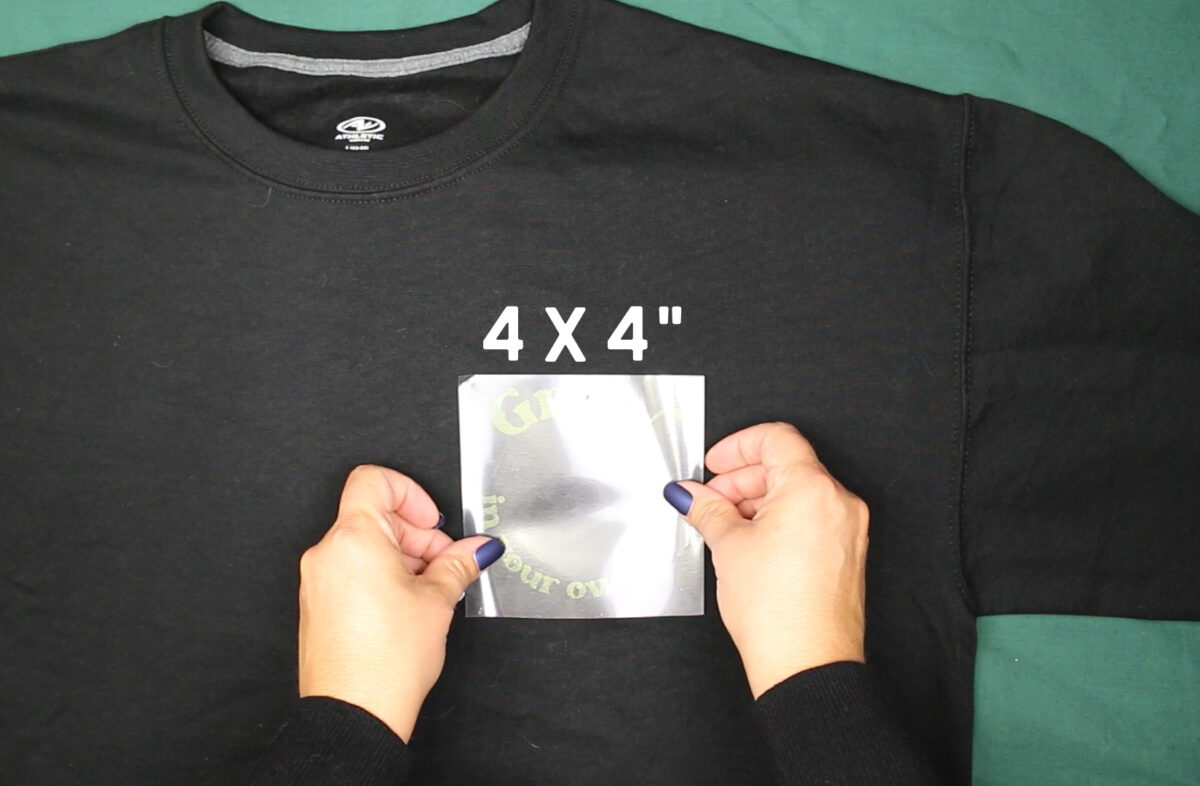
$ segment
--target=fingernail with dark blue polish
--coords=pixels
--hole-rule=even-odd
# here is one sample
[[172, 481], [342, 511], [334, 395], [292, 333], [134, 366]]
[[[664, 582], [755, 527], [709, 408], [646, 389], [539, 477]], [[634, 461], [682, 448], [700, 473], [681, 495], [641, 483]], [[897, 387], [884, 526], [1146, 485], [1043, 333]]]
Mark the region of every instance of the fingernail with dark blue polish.
[[445, 515], [439, 512], [439, 517], [437, 521], [433, 527], [434, 530], [441, 529], [445, 525], [446, 521]]
[[663, 496], [680, 514], [686, 516], [689, 511], [693, 501], [692, 494], [686, 489], [676, 482], [671, 482], [666, 485], [663, 490]]
[[478, 567], [481, 572], [497, 561], [506, 549], [503, 542], [497, 538], [493, 538], [481, 546], [474, 552], [474, 558]]

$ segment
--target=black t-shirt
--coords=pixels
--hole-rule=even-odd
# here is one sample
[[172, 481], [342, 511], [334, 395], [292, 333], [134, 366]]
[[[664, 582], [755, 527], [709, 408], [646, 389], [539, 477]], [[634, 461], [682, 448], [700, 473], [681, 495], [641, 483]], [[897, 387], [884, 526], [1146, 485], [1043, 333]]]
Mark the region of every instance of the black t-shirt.
[[[1050, 612], [1198, 619], [1195, 467], [1200, 465], [1199, 219], [1156, 192], [1102, 146], [1042, 117], [983, 99], [935, 94], [723, 36], [605, 0], [503, 1], [470, 18], [405, 32], [335, 33], [279, 27], [220, 4], [93, 41], [0, 59], [0, 532], [0, 681], [0, 768], [17, 783], [222, 783], [244, 777], [287, 712], [295, 690], [296, 559], [330, 524], [345, 474], [359, 462], [395, 466], [421, 481], [460, 531], [456, 380], [472, 373], [704, 374], [708, 442], [759, 420], [790, 420], [810, 437], [830, 471], [872, 506], [867, 652], [944, 775], [969, 776], [975, 614]], [[771, 776], [739, 662], [716, 613], [710, 569], [705, 616], [618, 620], [457, 619], [445, 673], [424, 707], [413, 742], [413, 783], [620, 783], [635, 766], [643, 783], [762, 783]], [[644, 357], [607, 341], [631, 306], [681, 308], [679, 325], [646, 317]], [[545, 308], [588, 309], [572, 334], [586, 360], [545, 359], [558, 335]], [[520, 309], [518, 359], [482, 343], [508, 305]]]
[[[929, 752], [916, 747], [864, 663], [838, 662], [798, 673], [769, 689], [755, 702], [754, 715], [781, 786], [820, 784], [855, 786], [927, 786], [940, 781], [929, 771]], [[368, 786], [406, 782], [410, 763], [409, 749], [387, 726], [362, 708], [328, 697], [310, 697], [298, 700], [295, 708], [256, 766], [251, 777], [252, 786], [298, 786], [340, 784]], [[641, 762], [632, 762], [624, 782], [642, 783]], [[488, 782], [487, 775], [479, 774], [479, 782]]]

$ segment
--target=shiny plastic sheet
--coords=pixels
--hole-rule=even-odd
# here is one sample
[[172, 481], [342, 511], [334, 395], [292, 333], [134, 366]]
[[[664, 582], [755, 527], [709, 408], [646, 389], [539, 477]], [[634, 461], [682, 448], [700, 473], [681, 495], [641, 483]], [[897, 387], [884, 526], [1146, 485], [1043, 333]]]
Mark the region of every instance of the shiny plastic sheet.
[[703, 457], [704, 385], [703, 376], [647, 375], [474, 375], [460, 378], [459, 401], [464, 535], [485, 533], [504, 540], [506, 554], [467, 591], [466, 615], [550, 618], [583, 618], [694, 615], [703, 613], [703, 539], [662, 500], [662, 487], [672, 479], [701, 478]]

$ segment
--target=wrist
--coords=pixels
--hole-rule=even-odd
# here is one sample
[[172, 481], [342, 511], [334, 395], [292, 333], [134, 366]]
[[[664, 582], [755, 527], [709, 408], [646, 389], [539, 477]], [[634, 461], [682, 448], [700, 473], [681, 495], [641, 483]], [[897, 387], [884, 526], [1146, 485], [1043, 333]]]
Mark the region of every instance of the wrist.
[[385, 686], [364, 684], [357, 681], [349, 682], [316, 682], [300, 692], [300, 697], [325, 696], [353, 705], [372, 715], [385, 725], [406, 744], [410, 741], [425, 694], [418, 691], [400, 689], [394, 686], [390, 689]]
[[372, 715], [391, 730], [400, 740], [406, 744], [410, 741], [416, 722], [420, 706], [419, 702], [415, 707], [385, 707], [369, 700], [357, 700], [352, 696], [325, 694], [317, 694], [336, 699], [355, 706]]
[[756, 700], [773, 687], [799, 673], [838, 662], [854, 662], [865, 663], [865, 656], [861, 644], [855, 645], [852, 641], [836, 645], [825, 646], [818, 649], [795, 649], [742, 658], [752, 696]]
[[362, 708], [374, 715], [398, 736], [406, 745], [411, 739], [420, 710], [421, 701], [405, 703], [401, 706], [389, 706], [385, 708], [381, 707], [374, 709], [369, 707]]

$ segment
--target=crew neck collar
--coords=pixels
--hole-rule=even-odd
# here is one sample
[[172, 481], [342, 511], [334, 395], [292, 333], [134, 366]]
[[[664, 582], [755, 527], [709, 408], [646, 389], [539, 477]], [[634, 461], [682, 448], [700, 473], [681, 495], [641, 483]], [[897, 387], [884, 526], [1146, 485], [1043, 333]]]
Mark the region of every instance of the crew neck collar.
[[[254, 17], [223, 1], [189, 14], [164, 19], [163, 39], [167, 70], [173, 86], [192, 124], [214, 148], [243, 168], [286, 187], [333, 194], [378, 196], [382, 192], [404, 191], [433, 185], [478, 165], [516, 140], [539, 116], [563, 81], [578, 37], [582, 0], [501, 0], [474, 15], [427, 26], [395, 31], [337, 32], [286, 26]], [[238, 50], [295, 57], [305, 67], [332, 59], [358, 61], [352, 67], [395, 69], [397, 61], [418, 63], [458, 49], [509, 47], [524, 38], [515, 66], [493, 94], [465, 120], [443, 132], [409, 145], [361, 153], [320, 148], [286, 136], [261, 123], [237, 101], [215, 74], [209, 49], [213, 37], [227, 46], [224, 56], [238, 56]], [[500, 38], [484, 31], [503, 30]]]

